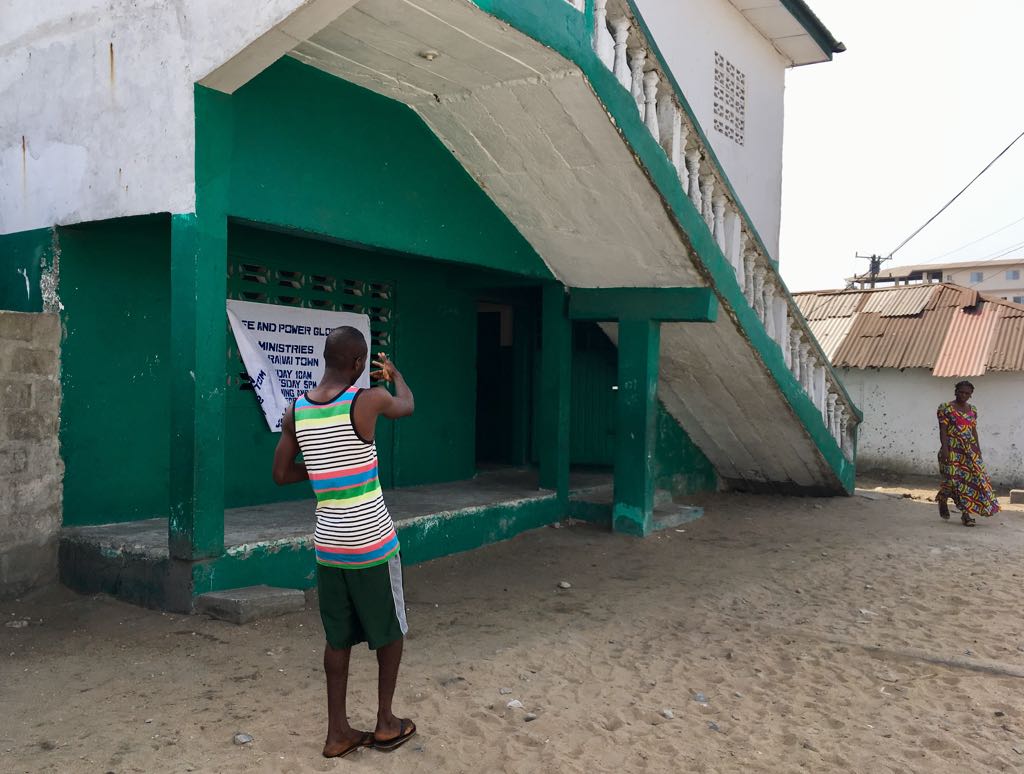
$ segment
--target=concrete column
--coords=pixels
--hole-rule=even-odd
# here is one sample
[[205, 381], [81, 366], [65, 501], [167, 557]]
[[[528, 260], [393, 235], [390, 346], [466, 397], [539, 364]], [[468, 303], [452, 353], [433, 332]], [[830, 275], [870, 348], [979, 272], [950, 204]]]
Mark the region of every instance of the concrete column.
[[538, 440], [538, 449], [541, 488], [556, 490], [560, 500], [567, 502], [569, 485], [570, 415], [570, 399], [572, 348], [571, 324], [566, 311], [566, 295], [560, 283], [545, 284], [542, 293], [542, 341]]
[[618, 350], [618, 384], [616, 448], [614, 462], [614, 485], [613, 530], [641, 536], [649, 534], [652, 528], [654, 501], [654, 466], [657, 408], [656, 395], [659, 365], [660, 323], [649, 320], [626, 320], [619, 321]]
[[224, 548], [224, 489], [226, 366], [226, 310], [227, 221], [223, 215], [202, 219], [195, 214], [173, 215], [171, 231], [171, 391], [169, 550], [172, 557], [187, 560], [219, 556]]
[[227, 225], [226, 208], [233, 129], [233, 115], [229, 96], [198, 86], [196, 92], [196, 212], [171, 216], [170, 313], [170, 374], [171, 418], [168, 542], [172, 558], [188, 560], [219, 556], [224, 550], [224, 492], [225, 462]]

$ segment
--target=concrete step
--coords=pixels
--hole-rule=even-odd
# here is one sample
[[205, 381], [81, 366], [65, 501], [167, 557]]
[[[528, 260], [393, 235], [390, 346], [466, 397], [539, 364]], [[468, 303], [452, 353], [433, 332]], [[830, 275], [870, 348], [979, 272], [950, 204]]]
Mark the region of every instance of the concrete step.
[[1011, 489], [1009, 498], [1011, 504], [1024, 504], [1024, 489]]
[[668, 504], [655, 508], [652, 519], [652, 525], [653, 531], [658, 531], [679, 526], [699, 519], [704, 515], [704, 508], [670, 502]]
[[195, 598], [194, 612], [205, 614], [215, 618], [237, 624], [243, 624], [258, 619], [273, 617], [305, 609], [306, 599], [303, 590], [273, 587], [265, 585], [247, 587], [206, 593]]

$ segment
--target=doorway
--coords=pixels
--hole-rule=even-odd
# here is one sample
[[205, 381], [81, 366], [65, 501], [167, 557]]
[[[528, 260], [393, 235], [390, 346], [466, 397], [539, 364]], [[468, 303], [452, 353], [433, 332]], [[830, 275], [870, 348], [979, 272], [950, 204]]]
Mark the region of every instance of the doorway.
[[530, 390], [529, 338], [525, 331], [525, 310], [511, 304], [479, 301], [477, 307], [477, 381], [476, 404], [476, 460], [478, 467], [492, 467], [496, 465], [523, 465], [527, 462]]

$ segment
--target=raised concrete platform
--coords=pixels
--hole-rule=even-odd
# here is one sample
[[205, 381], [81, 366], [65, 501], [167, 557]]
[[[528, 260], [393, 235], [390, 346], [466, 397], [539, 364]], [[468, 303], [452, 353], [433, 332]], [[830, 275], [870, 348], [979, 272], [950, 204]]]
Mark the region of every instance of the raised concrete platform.
[[1009, 497], [1011, 504], [1024, 504], [1024, 489], [1011, 489]]
[[[209, 592], [263, 585], [305, 590], [315, 584], [312, 536], [315, 502], [311, 499], [226, 510], [225, 515], [225, 550], [221, 557], [192, 563], [169, 557], [166, 518], [69, 528], [62, 530], [59, 550], [61, 582], [83, 593], [108, 593], [135, 604], [181, 612], [192, 611], [195, 598]], [[482, 472], [470, 480], [389, 490], [384, 494], [398, 530], [404, 564], [412, 564], [506, 539], [526, 530], [548, 524], [570, 515], [551, 491], [538, 489], [537, 472], [527, 469], [496, 469]], [[607, 472], [578, 472], [570, 478], [574, 492], [606, 486], [612, 475]]]
[[[576, 489], [570, 496], [569, 515], [577, 519], [605, 526], [610, 528], [612, 522], [613, 487], [610, 483]], [[676, 527], [700, 518], [705, 514], [703, 508], [675, 502], [671, 493], [666, 490], [658, 490], [655, 494], [655, 505], [652, 521], [652, 527], [654, 531]]]
[[194, 611], [236, 624], [243, 624], [257, 619], [273, 617], [303, 610], [306, 603], [305, 594], [298, 589], [282, 588], [263, 585], [202, 594], [195, 598]]

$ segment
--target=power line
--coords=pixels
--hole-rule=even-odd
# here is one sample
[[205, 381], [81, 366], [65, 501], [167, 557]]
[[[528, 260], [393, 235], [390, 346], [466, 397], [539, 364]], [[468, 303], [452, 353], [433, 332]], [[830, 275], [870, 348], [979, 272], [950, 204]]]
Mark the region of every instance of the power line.
[[1024, 136], [1024, 130], [1001, 151], [954, 196], [924, 223], [913, 232], [905, 239], [892, 251], [888, 255], [889, 259], [899, 250], [924, 229], [952, 204], [1000, 158], [1018, 141]]
[[1024, 215], [1010, 223], [947, 252], [921, 262], [922, 263], [931, 263], [953, 254], [965, 248], [980, 242], [1017, 224], [1024, 221]]

